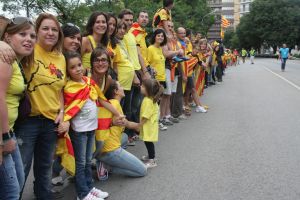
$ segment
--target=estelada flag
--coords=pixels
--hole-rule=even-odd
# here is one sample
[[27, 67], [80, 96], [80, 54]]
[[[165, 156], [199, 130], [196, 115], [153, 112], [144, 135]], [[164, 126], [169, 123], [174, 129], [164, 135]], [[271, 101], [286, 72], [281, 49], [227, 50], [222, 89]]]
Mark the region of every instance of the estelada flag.
[[226, 28], [230, 26], [230, 23], [223, 15], [221, 20], [222, 24], [221, 22], [222, 26], [222, 27]]
[[[107, 100], [100, 89], [93, 80], [88, 77], [83, 77], [83, 79], [86, 84], [84, 84], [70, 80], [68, 80], [65, 86], [64, 91], [64, 98], [65, 110], [64, 121], [67, 121], [73, 118], [81, 109], [88, 99], [95, 101], [99, 99]], [[60, 156], [62, 161], [62, 165], [70, 175], [71, 173], [72, 177], [75, 173], [75, 162], [74, 153], [71, 141], [68, 133], [66, 133], [58, 139], [56, 151], [56, 155]]]

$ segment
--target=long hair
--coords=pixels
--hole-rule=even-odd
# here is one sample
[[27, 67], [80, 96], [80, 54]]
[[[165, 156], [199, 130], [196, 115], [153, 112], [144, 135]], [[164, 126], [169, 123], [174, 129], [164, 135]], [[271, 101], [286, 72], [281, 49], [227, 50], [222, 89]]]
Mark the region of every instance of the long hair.
[[[0, 20], [7, 20], [6, 27], [2, 26], [3, 30], [0, 31], [1, 32], [4, 34], [1, 36], [0, 37], [1, 40], [6, 42], [4, 36], [5, 38], [5, 33], [10, 34], [8, 35], [13, 35], [18, 33], [24, 30], [26, 30], [32, 27], [34, 28], [34, 26], [32, 22], [28, 20], [23, 22], [24, 23], [18, 24], [10, 23], [8, 19], [1, 18], [3, 19]], [[25, 56], [21, 61], [22, 66], [25, 67], [29, 67], [33, 65], [34, 59], [34, 49], [31, 54], [29, 56]]]
[[148, 95], [148, 97], [153, 99], [153, 103], [157, 103], [158, 102], [160, 98], [163, 93], [163, 88], [159, 82], [160, 81], [158, 81], [154, 79], [147, 79], [143, 81], [143, 85], [145, 88], [146, 92]]
[[57, 42], [54, 46], [52, 50], [54, 50], [58, 52], [58, 53], [62, 53], [63, 41], [64, 38], [62, 30], [58, 21], [56, 17], [53, 15], [49, 13], [41, 13], [38, 17], [36, 21], [36, 32], [38, 35], [38, 31], [42, 23], [45, 19], [49, 19], [54, 21], [58, 29], [59, 33], [58, 41]]
[[109, 37], [110, 42], [111, 46], [113, 49], [117, 47], [116, 46], [118, 42], [117, 38], [116, 37], [117, 32], [118, 30], [117, 25], [118, 21], [116, 17], [117, 16], [112, 15], [114, 14], [109, 13], [107, 14], [108, 18], [108, 22], [112, 17], [114, 19], [116, 23], [116, 27], [112, 35], [110, 36]]
[[105, 17], [107, 26], [107, 30], [106, 31], [102, 37], [100, 43], [97, 44], [97, 46], [101, 46], [107, 47], [109, 41], [108, 30], [108, 19], [107, 15], [103, 12], [99, 12], [95, 11], [97, 12], [93, 12], [89, 18], [86, 27], [86, 31], [84, 35], [85, 36], [92, 35], [93, 33], [93, 29], [95, 22], [96, 24], [97, 17], [102, 15], [103, 16]]

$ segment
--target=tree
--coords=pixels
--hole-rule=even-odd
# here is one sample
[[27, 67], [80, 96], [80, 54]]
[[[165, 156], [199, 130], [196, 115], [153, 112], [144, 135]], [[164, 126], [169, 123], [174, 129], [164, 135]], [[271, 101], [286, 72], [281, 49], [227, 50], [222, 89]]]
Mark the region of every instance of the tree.
[[[67, 22], [71, 22], [83, 28], [90, 14], [94, 11], [113, 12], [111, 13], [118, 14], [122, 9], [127, 8], [132, 9], [134, 13], [138, 14], [139, 11], [144, 10], [148, 12], [150, 21], [151, 22], [155, 13], [158, 8], [162, 7], [162, 0], [85, 0], [84, 2], [80, 0], [2, 0], [4, 3], [3, 10], [8, 11], [13, 14], [19, 14], [19, 11], [25, 9], [28, 17], [33, 17], [42, 12], [49, 12], [56, 13], [60, 22], [63, 24]], [[202, 18], [212, 11], [207, 5], [206, 0], [175, 0], [175, 7], [172, 12], [174, 22], [177, 27], [180, 26], [205, 33], [207, 32], [210, 26], [215, 22], [212, 16]], [[151, 28], [151, 23], [149, 23], [149, 31]]]
[[250, 13], [247, 15], [241, 18], [241, 22], [237, 28], [237, 34], [242, 45], [246, 47], [246, 48], [251, 46], [258, 47], [264, 44], [274, 47], [281, 45], [282, 43], [286, 43], [290, 45], [300, 44], [300, 1], [296, 0], [255, 0], [251, 5]]

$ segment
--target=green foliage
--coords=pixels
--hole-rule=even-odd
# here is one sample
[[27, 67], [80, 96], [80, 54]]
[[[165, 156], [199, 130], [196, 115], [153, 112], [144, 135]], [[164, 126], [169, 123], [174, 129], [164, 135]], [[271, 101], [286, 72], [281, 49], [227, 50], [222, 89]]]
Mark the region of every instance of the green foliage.
[[291, 45], [299, 44], [300, 40], [300, 1], [296, 0], [256, 0], [251, 4], [251, 9], [249, 14], [241, 18], [241, 22], [237, 28], [237, 34], [242, 46], [248, 48], [252, 46], [257, 47], [261, 46], [262, 44], [266, 44], [270, 46], [276, 46], [280, 45], [284, 43]]
[[[131, 9], [137, 16], [139, 11], [144, 10], [148, 12], [150, 21], [148, 29], [150, 30], [154, 13], [162, 6], [162, 0], [87, 0], [83, 1], [79, 0], [2, 0], [4, 3], [3, 9], [15, 15], [19, 14], [19, 10], [27, 10], [28, 16], [34, 17], [39, 13], [49, 11], [57, 14], [58, 18], [61, 23], [71, 22], [76, 24], [83, 28], [90, 14], [94, 11], [98, 11], [111, 12], [117, 15], [122, 9], [127, 8]], [[206, 0], [175, 0], [175, 7], [172, 11], [173, 19], [176, 27], [180, 26], [204, 33], [206, 33], [210, 26], [214, 23], [214, 19], [210, 16], [203, 18], [207, 13], [211, 12], [210, 8], [207, 5]]]

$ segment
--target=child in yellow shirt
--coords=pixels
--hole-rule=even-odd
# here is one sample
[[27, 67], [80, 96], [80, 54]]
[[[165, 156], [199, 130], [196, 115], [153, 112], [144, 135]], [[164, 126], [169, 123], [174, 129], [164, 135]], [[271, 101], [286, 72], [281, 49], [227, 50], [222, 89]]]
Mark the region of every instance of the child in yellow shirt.
[[158, 166], [155, 160], [155, 151], [154, 142], [158, 142], [158, 117], [159, 107], [157, 103], [159, 99], [163, 92], [163, 88], [157, 80], [152, 79], [148, 79], [143, 82], [141, 88], [141, 92], [144, 96], [141, 107], [140, 116], [140, 137], [144, 142], [146, 146], [148, 152], [148, 156], [143, 156], [142, 159], [144, 161], [147, 168], [150, 168]]

